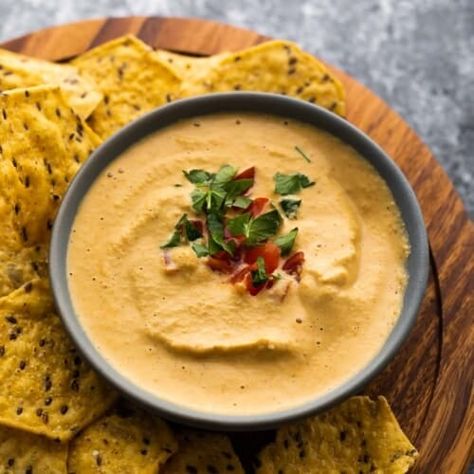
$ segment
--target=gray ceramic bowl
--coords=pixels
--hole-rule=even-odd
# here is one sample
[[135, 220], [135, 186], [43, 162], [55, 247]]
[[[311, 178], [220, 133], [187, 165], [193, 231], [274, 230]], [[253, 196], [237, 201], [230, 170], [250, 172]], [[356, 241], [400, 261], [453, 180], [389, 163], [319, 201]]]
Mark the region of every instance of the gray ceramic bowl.
[[[70, 335], [80, 350], [90, 363], [123, 394], [169, 419], [191, 425], [211, 429], [240, 431], [266, 429], [325, 409], [362, 389], [393, 357], [412, 328], [426, 285], [429, 264], [427, 238], [421, 212], [414, 193], [405, 177], [391, 159], [369, 138], [345, 120], [317, 106], [280, 95], [238, 92], [234, 93], [208, 95], [174, 102], [151, 112], [122, 129], [98, 148], [83, 166], [69, 187], [61, 206], [53, 228], [50, 255], [50, 274], [56, 305]], [[401, 211], [411, 245], [411, 253], [407, 262], [409, 278], [401, 314], [389, 337], [380, 351], [363, 370], [333, 390], [302, 405], [273, 413], [248, 416], [227, 416], [195, 411], [162, 399], [144, 390], [130, 381], [109, 365], [86, 334], [74, 310], [68, 290], [66, 263], [68, 242], [75, 215], [83, 197], [95, 179], [105, 167], [131, 145], [151, 133], [184, 118], [225, 111], [252, 111], [277, 115], [306, 122], [331, 133], [352, 146], [373, 165], [389, 186]]]

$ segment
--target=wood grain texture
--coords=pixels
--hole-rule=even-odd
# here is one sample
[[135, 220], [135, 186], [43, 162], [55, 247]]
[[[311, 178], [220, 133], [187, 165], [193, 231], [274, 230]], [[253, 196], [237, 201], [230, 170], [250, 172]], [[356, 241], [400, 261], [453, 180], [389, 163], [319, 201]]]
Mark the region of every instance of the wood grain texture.
[[[401, 425], [420, 450], [421, 458], [412, 472], [449, 474], [464, 472], [473, 453], [474, 437], [474, 326], [473, 322], [474, 262], [474, 230], [461, 201], [448, 177], [416, 134], [390, 107], [368, 89], [341, 71], [331, 68], [343, 80], [347, 93], [347, 119], [374, 139], [396, 161], [411, 183], [420, 202], [428, 231], [432, 255], [430, 280], [414, 330], [396, 357], [367, 388], [368, 393], [385, 395], [390, 401]], [[214, 22], [186, 18], [128, 17], [91, 20], [47, 29], [4, 43], [3, 47], [37, 57], [53, 60], [67, 59], [103, 42], [127, 33], [135, 34], [152, 46], [195, 55], [206, 55], [241, 49], [268, 39], [254, 32]], [[248, 458], [251, 451], [272, 434], [250, 435], [240, 434], [234, 436], [239, 452]]]

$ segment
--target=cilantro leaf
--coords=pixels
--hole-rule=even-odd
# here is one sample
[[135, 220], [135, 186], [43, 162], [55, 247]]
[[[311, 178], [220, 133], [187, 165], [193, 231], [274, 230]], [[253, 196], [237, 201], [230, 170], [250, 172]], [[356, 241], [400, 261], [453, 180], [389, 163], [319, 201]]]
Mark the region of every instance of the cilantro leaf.
[[278, 172], [274, 175], [275, 187], [275, 193], [282, 195], [296, 194], [301, 191], [301, 189], [311, 186], [315, 184], [315, 182], [310, 180], [307, 176], [300, 173], [295, 173], [287, 175]]
[[198, 214], [202, 212], [206, 203], [207, 196], [207, 192], [199, 188], [195, 188], [191, 193], [192, 206], [193, 208]]
[[315, 183], [315, 181], [313, 181], [305, 175], [298, 173], [299, 178], [301, 187], [304, 188], [306, 188], [314, 185]]
[[224, 203], [226, 196], [226, 192], [218, 187], [212, 186], [207, 193], [206, 200], [206, 213], [217, 213], [222, 207]]
[[290, 219], [296, 219], [297, 217], [298, 210], [300, 206], [301, 202], [301, 200], [293, 199], [288, 199], [290, 198], [286, 199], [282, 199], [279, 203], [286, 216]]
[[193, 241], [203, 236], [198, 227], [188, 219], [187, 214], [183, 214], [178, 221], [175, 226], [174, 231], [168, 242], [159, 247], [162, 248], [169, 248], [178, 246], [181, 242], [183, 235], [187, 241]]
[[232, 166], [228, 165], [223, 165], [215, 175], [213, 179], [213, 183], [218, 184], [224, 184], [232, 180], [232, 179], [235, 175], [237, 171], [237, 169]]
[[180, 245], [181, 239], [181, 234], [179, 230], [175, 230], [168, 241], [164, 244], [159, 247], [162, 249], [176, 247]]
[[275, 244], [280, 247], [282, 257], [288, 255], [291, 251], [294, 245], [295, 240], [298, 232], [298, 228], [294, 228], [288, 233], [284, 235], [277, 237], [274, 241]]
[[207, 247], [201, 243], [195, 242], [194, 241], [191, 245], [192, 248], [198, 258], [204, 257], [209, 255], [209, 251]]
[[189, 171], [182, 170], [184, 175], [188, 181], [194, 184], [204, 184], [210, 182], [211, 180], [214, 176], [214, 174], [213, 174], [201, 169], [193, 169]]
[[254, 286], [258, 286], [263, 284], [267, 282], [268, 278], [263, 257], [259, 256], [256, 261], [257, 269], [253, 271], [252, 272], [252, 282]]
[[202, 237], [202, 233], [200, 229], [192, 222], [187, 218], [187, 215], [186, 218], [184, 222], [184, 228], [186, 237], [188, 241], [192, 241], [196, 240], [201, 237]]
[[240, 179], [236, 180], [233, 180], [227, 183], [224, 187], [224, 189], [227, 193], [227, 199], [229, 200], [241, 195], [253, 186], [255, 180], [251, 179]]
[[299, 146], [295, 146], [294, 148], [309, 164], [311, 161], [311, 160], [306, 154]]
[[208, 215], [207, 222], [209, 233], [209, 252], [211, 255], [216, 253], [221, 249], [233, 256], [235, 249], [235, 243], [231, 241], [232, 242], [225, 242], [224, 237], [224, 225], [220, 217], [216, 214], [213, 213]]
[[277, 210], [273, 208], [273, 210], [259, 216], [251, 220], [247, 226], [246, 232], [247, 244], [250, 245], [256, 245], [266, 240], [270, 237], [276, 234], [282, 222], [282, 218]]
[[247, 213], [238, 216], [229, 220], [227, 224], [227, 227], [232, 236], [247, 235], [248, 233], [248, 226], [251, 216]]
[[233, 207], [235, 207], [241, 209], [247, 209], [253, 201], [249, 198], [244, 196], [237, 196], [233, 201], [231, 205]]

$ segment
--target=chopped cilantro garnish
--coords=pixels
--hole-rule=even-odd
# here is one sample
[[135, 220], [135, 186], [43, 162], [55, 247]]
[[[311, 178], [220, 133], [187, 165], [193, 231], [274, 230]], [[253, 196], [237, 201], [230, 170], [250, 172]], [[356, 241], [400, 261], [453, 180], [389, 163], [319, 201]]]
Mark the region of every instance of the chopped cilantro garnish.
[[275, 193], [282, 195], [296, 194], [301, 191], [301, 189], [311, 186], [315, 184], [315, 182], [310, 180], [307, 176], [301, 173], [295, 173], [287, 175], [278, 172], [274, 175], [275, 187]]
[[[281, 279], [281, 274], [267, 274], [266, 265], [277, 268], [279, 257], [289, 255], [292, 251], [298, 231], [297, 227], [284, 235], [277, 236], [283, 220], [279, 210], [273, 204], [270, 211], [262, 213], [269, 199], [265, 197], [257, 197], [254, 201], [246, 195], [254, 184], [255, 169], [254, 167], [237, 174], [237, 168], [224, 164], [215, 174], [201, 169], [183, 171], [185, 178], [195, 186], [191, 193], [192, 208], [201, 220], [188, 219], [188, 214], [183, 214], [176, 224], [169, 240], [160, 247], [164, 249], [189, 244], [198, 258], [212, 256], [206, 263], [213, 269], [227, 273], [233, 272], [254, 247], [267, 244], [272, 239], [270, 247], [274, 250], [271, 264], [267, 262], [267, 255], [259, 255], [250, 273], [252, 283], [246, 288], [253, 296], [263, 288], [266, 282]], [[275, 192], [286, 197], [279, 200], [279, 206], [288, 219], [295, 219], [302, 201], [288, 195], [295, 194], [315, 183], [302, 173], [290, 174], [276, 173], [274, 177], [275, 183]], [[300, 148], [294, 147], [298, 152], [306, 157]]]
[[214, 176], [214, 174], [208, 172], [200, 169], [193, 169], [189, 171], [183, 171], [183, 173], [187, 180], [194, 184], [204, 184], [210, 181]]
[[218, 213], [222, 211], [224, 204], [231, 206], [235, 198], [250, 188], [253, 184], [253, 180], [233, 180], [237, 170], [233, 167], [229, 165], [223, 165], [216, 174], [198, 169], [194, 169], [188, 172], [183, 171], [186, 178], [196, 186], [191, 195], [193, 209], [198, 213]]
[[184, 227], [186, 239], [189, 241], [193, 241], [201, 237], [202, 237], [202, 233], [200, 229], [197, 227], [190, 221], [186, 218], [185, 222], [184, 223]]
[[246, 209], [251, 205], [252, 201], [250, 198], [243, 196], [239, 196], [233, 200], [231, 206], [234, 207], [241, 209]]
[[216, 253], [221, 250], [225, 251], [231, 255], [235, 252], [235, 244], [232, 242], [225, 242], [224, 237], [224, 225], [220, 216], [216, 214], [209, 214], [207, 218], [207, 224], [209, 232], [209, 252], [211, 255]]
[[238, 216], [228, 221], [227, 226], [230, 233], [234, 236], [244, 236], [246, 239], [245, 243], [251, 246], [259, 244], [276, 234], [282, 222], [282, 219], [278, 211], [275, 209], [271, 211], [254, 218], [253, 218], [247, 213]]
[[213, 179], [213, 183], [218, 185], [222, 185], [232, 180], [232, 179], [235, 175], [237, 171], [237, 169], [230, 165], [223, 165], [215, 175]]
[[201, 258], [209, 255], [209, 251], [207, 246], [203, 245], [202, 243], [194, 242], [193, 242], [191, 246], [197, 257]]
[[193, 208], [198, 214], [202, 212], [206, 203], [207, 193], [207, 192], [199, 188], [195, 188], [191, 193], [192, 206]]
[[293, 228], [289, 233], [280, 236], [275, 239], [274, 243], [279, 246], [281, 251], [281, 255], [284, 256], [288, 255], [291, 251], [294, 245], [295, 240], [298, 232], [298, 228]]
[[206, 212], [212, 212], [216, 213], [220, 211], [225, 201], [226, 195], [225, 191], [211, 185], [211, 186], [206, 196]]
[[188, 219], [187, 214], [183, 214], [175, 226], [174, 231], [172, 235], [168, 241], [159, 248], [169, 248], [179, 246], [183, 237], [185, 237], [186, 241], [190, 242], [202, 237], [201, 230], [196, 226]]
[[288, 198], [280, 200], [279, 204], [286, 216], [290, 219], [296, 219], [297, 217], [298, 210], [301, 204], [301, 200], [300, 200]]
[[295, 149], [308, 163], [312, 161], [311, 160], [306, 154], [299, 146], [294, 146]]
[[265, 266], [265, 262], [263, 258], [264, 257], [259, 256], [256, 261], [257, 269], [253, 271], [252, 272], [252, 282], [254, 286], [258, 286], [263, 284], [267, 282], [268, 281], [268, 277]]
[[229, 220], [227, 224], [227, 227], [230, 233], [234, 236], [247, 236], [248, 232], [248, 225], [251, 218], [250, 214], [246, 213], [237, 216]]
[[226, 201], [233, 201], [236, 197], [241, 195], [253, 186], [255, 180], [251, 179], [240, 179], [236, 180], [229, 181], [224, 187], [225, 192], [226, 190], [227, 196]]
[[164, 244], [159, 247], [163, 249], [175, 247], [180, 245], [181, 239], [181, 235], [180, 231], [176, 230], [175, 230], [168, 241]]
[[249, 245], [256, 245], [266, 240], [270, 237], [276, 234], [282, 222], [282, 218], [277, 210], [273, 208], [273, 210], [259, 216], [251, 220], [248, 225], [248, 229], [246, 234], [246, 243]]

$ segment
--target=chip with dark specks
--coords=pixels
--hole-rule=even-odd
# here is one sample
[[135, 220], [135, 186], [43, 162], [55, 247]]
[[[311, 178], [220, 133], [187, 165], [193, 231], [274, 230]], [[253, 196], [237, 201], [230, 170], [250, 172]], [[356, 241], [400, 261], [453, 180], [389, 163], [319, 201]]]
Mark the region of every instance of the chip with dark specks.
[[[27, 89], [17, 89], [0, 94], [0, 108], [3, 112], [0, 118], [0, 297], [17, 288], [29, 280], [44, 275], [50, 234], [50, 227], [67, 186], [67, 182], [73, 177], [80, 165], [100, 143], [100, 139], [72, 110], [57, 87], [49, 86], [40, 86]], [[81, 141], [69, 143], [67, 139], [70, 133], [81, 130]]]
[[204, 74], [186, 74], [182, 71], [183, 81], [181, 96], [185, 97], [214, 92], [223, 92], [235, 90], [269, 92], [296, 97], [311, 103], [315, 103], [340, 115], [345, 116], [345, 93], [342, 83], [326, 66], [311, 55], [302, 50], [297, 44], [288, 41], [277, 40], [266, 42], [244, 50], [222, 56], [206, 70]]
[[[80, 76], [77, 69], [70, 65], [58, 64], [26, 56], [0, 49], [0, 90], [4, 91], [47, 84], [61, 87], [65, 97], [76, 113], [84, 119], [88, 117], [100, 102], [102, 98], [102, 94], [97, 89], [93, 82]], [[27, 89], [24, 94], [27, 99], [30, 94]], [[28, 127], [27, 121], [23, 126]], [[59, 108], [58, 114], [62, 113]]]
[[53, 441], [41, 436], [35, 435], [11, 428], [0, 426], [0, 472], [3, 474], [25, 474], [29, 472], [33, 474], [66, 474], [67, 448], [66, 444]]
[[176, 450], [177, 446], [175, 438], [166, 423], [159, 418], [129, 405], [114, 410], [88, 427], [72, 441], [69, 452], [68, 467], [70, 472], [93, 474], [95, 473], [106, 474], [126, 473], [131, 474], [156, 474], [160, 468]]
[[178, 433], [178, 452], [165, 464], [164, 469], [159, 473], [168, 474], [191, 474], [202, 473], [209, 474], [220, 473], [245, 474], [240, 461], [236, 454], [228, 437], [222, 434], [209, 433], [187, 430]]
[[[0, 299], [0, 346], [3, 348], [0, 363], [0, 424], [47, 436], [52, 439], [68, 440], [74, 436], [78, 430], [103, 414], [115, 399], [115, 392], [83, 361], [79, 372], [74, 361], [78, 355], [63, 327], [61, 320], [54, 310], [54, 306], [47, 282], [38, 279], [31, 282]], [[75, 383], [77, 388], [73, 389]]]
[[263, 449], [259, 456], [256, 474], [273, 474], [281, 472], [288, 474], [326, 473], [358, 473], [403, 474], [407, 472], [416, 460], [418, 453], [401, 429], [385, 398], [380, 396], [375, 402], [366, 397], [353, 397], [330, 410], [319, 415], [279, 428], [275, 442]]
[[151, 48], [134, 36], [129, 35], [114, 40], [101, 45], [75, 58], [71, 63], [79, 69], [81, 75], [95, 82], [100, 91], [104, 94], [104, 99], [94, 111], [89, 120], [90, 125], [102, 138], [106, 138], [129, 122], [148, 111], [178, 97], [179, 88], [181, 81], [178, 75], [169, 67], [167, 63], [159, 59]]

